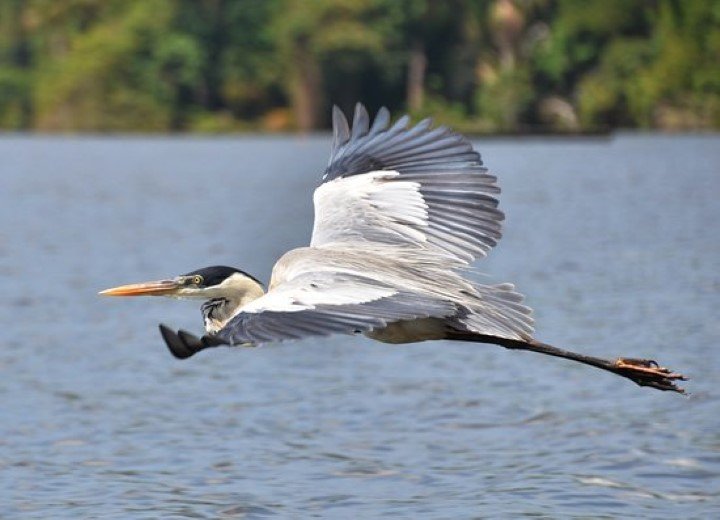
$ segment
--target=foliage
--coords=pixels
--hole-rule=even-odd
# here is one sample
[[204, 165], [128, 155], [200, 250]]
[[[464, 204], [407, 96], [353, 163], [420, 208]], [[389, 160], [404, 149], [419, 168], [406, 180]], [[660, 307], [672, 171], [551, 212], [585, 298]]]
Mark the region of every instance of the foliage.
[[15, 130], [108, 131], [185, 131], [222, 132], [250, 129], [280, 130], [324, 128], [329, 124], [329, 106], [335, 102], [348, 111], [356, 100], [362, 100], [373, 110], [384, 104], [393, 110], [433, 116], [466, 131], [590, 131], [620, 127], [695, 129], [720, 127], [720, 0], [263, 0], [0, 0], [0, 128]]

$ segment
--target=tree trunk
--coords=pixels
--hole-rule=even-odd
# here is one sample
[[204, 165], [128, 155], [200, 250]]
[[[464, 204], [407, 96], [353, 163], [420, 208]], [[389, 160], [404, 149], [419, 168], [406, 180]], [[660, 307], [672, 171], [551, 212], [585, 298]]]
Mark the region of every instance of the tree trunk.
[[292, 66], [294, 70], [291, 88], [292, 103], [297, 125], [301, 131], [306, 132], [318, 128], [319, 124], [319, 114], [322, 102], [322, 75], [320, 66], [308, 48], [308, 41], [298, 41], [294, 53], [294, 62]]
[[424, 97], [424, 84], [427, 65], [427, 60], [422, 42], [416, 40], [410, 50], [408, 65], [407, 84], [407, 103], [409, 111], [417, 111], [422, 108]]

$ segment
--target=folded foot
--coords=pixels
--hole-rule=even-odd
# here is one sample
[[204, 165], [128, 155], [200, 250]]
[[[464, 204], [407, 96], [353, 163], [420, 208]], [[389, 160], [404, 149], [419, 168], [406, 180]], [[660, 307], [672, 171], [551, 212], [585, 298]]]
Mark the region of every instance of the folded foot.
[[618, 358], [614, 363], [614, 371], [619, 374], [632, 380], [637, 384], [641, 386], [647, 386], [666, 391], [673, 391], [681, 393], [685, 393], [684, 389], [676, 385], [673, 381], [682, 380], [688, 380], [685, 376], [660, 366], [654, 360], [627, 358]]

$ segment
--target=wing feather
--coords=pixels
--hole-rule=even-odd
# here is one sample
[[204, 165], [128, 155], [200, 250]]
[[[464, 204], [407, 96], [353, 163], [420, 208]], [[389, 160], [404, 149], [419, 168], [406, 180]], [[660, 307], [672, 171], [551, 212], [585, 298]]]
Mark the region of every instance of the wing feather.
[[370, 123], [369, 115], [365, 107], [361, 104], [357, 102], [355, 109], [353, 123], [353, 127], [351, 133], [351, 139], [358, 139], [366, 135], [369, 130], [369, 121]]
[[313, 272], [304, 274], [283, 283], [260, 298], [245, 306], [214, 336], [215, 340], [231, 344], [262, 343], [341, 333], [351, 334], [381, 328], [389, 322], [434, 316], [449, 316], [455, 312], [455, 306], [452, 302], [428, 295], [421, 295], [391, 287], [370, 278], [343, 273], [329, 272]]
[[332, 111], [333, 121], [333, 141], [331, 155], [335, 155], [338, 151], [340, 147], [348, 141], [350, 137], [350, 132], [348, 122], [345, 116], [337, 106], [334, 106]]
[[409, 118], [405, 115], [391, 126], [388, 109], [381, 109], [372, 124], [365, 108], [357, 104], [352, 129], [346, 130], [347, 121], [338, 109], [334, 108], [334, 143], [329, 164], [314, 197], [316, 215], [311, 246], [318, 247], [332, 243], [360, 244], [370, 242], [420, 248], [453, 258], [467, 264], [487, 253], [501, 237], [502, 213], [498, 208], [496, 177], [487, 173], [478, 154], [467, 139], [442, 126], [434, 128], [429, 118], [408, 129]]

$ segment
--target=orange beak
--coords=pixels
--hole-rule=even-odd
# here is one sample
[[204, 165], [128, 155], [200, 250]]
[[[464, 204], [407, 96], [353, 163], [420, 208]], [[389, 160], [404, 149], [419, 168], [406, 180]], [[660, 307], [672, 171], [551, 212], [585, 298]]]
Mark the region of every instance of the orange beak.
[[167, 295], [175, 293], [181, 286], [180, 282], [173, 280], [161, 280], [142, 283], [124, 285], [104, 290], [97, 294], [107, 296], [156, 296]]

